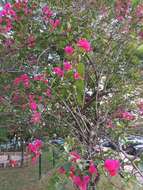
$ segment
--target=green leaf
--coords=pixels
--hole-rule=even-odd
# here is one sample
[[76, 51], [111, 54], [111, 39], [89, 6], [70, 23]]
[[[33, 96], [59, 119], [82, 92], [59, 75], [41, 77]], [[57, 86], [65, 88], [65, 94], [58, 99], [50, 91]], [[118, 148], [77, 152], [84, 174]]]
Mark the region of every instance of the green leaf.
[[77, 67], [77, 70], [81, 77], [83, 78], [85, 73], [85, 67], [83, 63], [79, 63]]
[[68, 172], [70, 169], [72, 165], [69, 161], [68, 163], [67, 163], [63, 166], [66, 171]]
[[142, 44], [137, 48], [136, 53], [139, 57], [143, 57], [143, 44]]
[[137, 6], [140, 1], [141, 0], [133, 0], [132, 1], [131, 0], [132, 4], [133, 7]]

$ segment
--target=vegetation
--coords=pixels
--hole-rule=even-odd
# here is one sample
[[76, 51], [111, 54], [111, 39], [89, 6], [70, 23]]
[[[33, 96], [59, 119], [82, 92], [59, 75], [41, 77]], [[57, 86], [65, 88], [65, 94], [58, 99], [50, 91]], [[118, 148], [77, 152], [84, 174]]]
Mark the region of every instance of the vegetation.
[[[0, 15], [0, 109], [0, 125], [6, 125], [15, 126], [15, 131], [22, 133], [23, 138], [29, 137], [35, 137], [39, 138], [45, 133], [52, 137], [55, 133], [65, 138], [64, 151], [60, 158], [63, 164], [60, 168], [60, 174], [56, 174], [53, 183], [60, 184], [64, 175], [64, 182], [70, 179], [75, 189], [84, 190], [91, 188], [94, 190], [103, 176], [109, 177], [119, 175], [123, 178], [126, 183], [137, 173], [143, 178], [141, 169], [142, 161], [142, 151], [139, 156], [134, 155], [132, 159], [128, 156], [121, 145], [122, 140], [126, 146], [127, 137], [134, 133], [137, 121], [142, 118], [143, 112], [142, 87], [142, 57], [143, 49], [142, 45], [143, 37], [142, 25], [143, 15], [143, 2], [138, 0], [91, 1], [57, 0], [42, 1], [34, 0], [16, 2], [12, 1], [3, 5]], [[41, 141], [38, 139], [29, 144], [29, 148], [36, 158], [40, 155]], [[110, 143], [114, 146], [114, 150], [104, 151], [102, 145], [103, 141]], [[127, 172], [125, 168], [128, 164], [133, 168], [131, 172]], [[139, 160], [136, 158], [140, 156]]]

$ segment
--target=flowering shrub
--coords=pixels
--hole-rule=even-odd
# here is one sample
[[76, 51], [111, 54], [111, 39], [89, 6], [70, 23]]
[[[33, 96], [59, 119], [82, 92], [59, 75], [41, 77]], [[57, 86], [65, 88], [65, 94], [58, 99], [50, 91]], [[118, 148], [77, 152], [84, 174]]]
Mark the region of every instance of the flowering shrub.
[[[68, 163], [58, 169], [58, 172], [62, 175], [66, 175], [72, 182], [75, 185], [81, 190], [87, 190], [89, 186], [90, 187], [94, 186], [98, 180], [99, 176], [99, 170], [93, 161], [94, 160], [84, 160], [77, 152], [74, 151], [70, 152], [69, 153], [69, 159]], [[102, 169], [106, 172], [106, 171], [108, 172], [110, 176], [115, 176], [119, 173], [120, 167], [120, 162], [119, 160], [107, 159], [104, 161], [104, 165], [102, 165]]]
[[[69, 163], [66, 164], [66, 165], [59, 168], [58, 171], [61, 175], [66, 175], [72, 182], [77, 187], [81, 190], [87, 190], [87, 189], [90, 183], [92, 186], [92, 181], [95, 181], [98, 176], [98, 172], [96, 167], [93, 161], [87, 162], [86, 160], [82, 159], [80, 155], [77, 152], [73, 151], [69, 153]], [[67, 167], [68, 166], [70, 167]]]
[[[70, 155], [73, 168], [67, 171], [63, 166], [60, 170], [61, 173], [69, 175], [71, 180], [78, 189], [82, 190], [86, 190], [90, 184], [96, 187], [96, 177], [105, 173], [114, 176], [121, 170], [124, 174], [124, 167], [125, 161], [121, 159], [123, 155], [134, 168], [142, 176], [137, 164], [134, 164], [128, 157], [120, 145], [120, 139], [124, 139], [129, 134], [136, 122], [142, 115], [142, 103], [136, 103], [135, 97], [141, 98], [141, 71], [140, 71], [142, 52], [142, 3], [136, 3], [129, 0], [122, 1], [118, 0], [111, 4], [107, 2], [95, 2], [95, 6], [91, 7], [86, 4], [80, 6], [80, 1], [75, 2], [71, 0], [60, 3], [51, 1], [41, 3], [29, 0], [30, 1], [15, 1], [12, 3], [6, 3], [2, 8], [0, 12], [0, 56], [2, 63], [1, 69], [0, 84], [1, 94], [0, 99], [1, 103], [0, 108], [3, 111], [9, 111], [15, 114], [15, 121], [26, 131], [31, 131], [33, 136], [36, 130], [43, 130], [48, 129], [48, 133], [55, 131], [62, 131], [62, 135], [65, 136], [65, 131], [77, 140], [81, 150], [84, 159], [74, 151], [71, 151]], [[41, 143], [35, 141], [29, 145], [30, 151], [35, 155], [34, 159], [40, 155]], [[105, 151], [101, 144], [105, 140], [114, 145], [116, 151]], [[88, 167], [85, 163], [89, 160]], [[79, 161], [83, 168], [80, 168]], [[78, 172], [77, 176], [74, 169]]]

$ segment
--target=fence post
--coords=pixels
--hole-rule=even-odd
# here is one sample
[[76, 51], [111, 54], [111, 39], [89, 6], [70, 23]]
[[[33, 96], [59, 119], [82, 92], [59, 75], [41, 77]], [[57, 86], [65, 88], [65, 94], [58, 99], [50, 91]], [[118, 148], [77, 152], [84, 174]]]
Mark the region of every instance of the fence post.
[[21, 168], [23, 166], [24, 158], [24, 149], [23, 138], [21, 136]]
[[53, 164], [53, 168], [55, 165], [55, 155], [54, 146], [52, 149], [52, 156], [53, 160], [52, 158]]
[[41, 158], [41, 154], [40, 153], [39, 160], [39, 181], [41, 178], [41, 160], [42, 162]]

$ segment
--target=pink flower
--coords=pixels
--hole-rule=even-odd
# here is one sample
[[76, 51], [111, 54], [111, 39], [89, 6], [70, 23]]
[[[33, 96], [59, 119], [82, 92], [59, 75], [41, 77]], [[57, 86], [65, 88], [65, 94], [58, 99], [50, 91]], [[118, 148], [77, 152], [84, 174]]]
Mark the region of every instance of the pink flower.
[[34, 111], [36, 111], [37, 107], [37, 105], [35, 101], [30, 102], [30, 106], [29, 104], [31, 110]]
[[76, 162], [81, 159], [80, 155], [75, 151], [71, 151], [73, 152], [70, 152], [71, 161], [74, 162]]
[[29, 151], [37, 155], [39, 155], [39, 153], [38, 153], [43, 144], [41, 140], [39, 139], [34, 140], [31, 144], [30, 142], [28, 145], [28, 147]]
[[16, 16], [16, 12], [12, 9], [7, 12], [12, 16]]
[[33, 143], [29, 143], [28, 146], [28, 150], [33, 153], [36, 153], [37, 150], [35, 145]]
[[0, 16], [6, 16], [7, 14], [7, 12], [4, 8], [1, 12], [0, 10]]
[[66, 170], [62, 167], [61, 166], [58, 170], [59, 173], [62, 174], [66, 174]]
[[72, 64], [71, 66], [70, 62], [66, 61], [64, 61], [64, 70], [67, 71], [68, 71], [72, 69]]
[[124, 120], [129, 121], [136, 119], [134, 118], [136, 117], [129, 112], [125, 111], [126, 112], [122, 112], [121, 118]]
[[24, 74], [20, 76], [21, 80], [22, 81], [25, 88], [29, 88], [30, 84], [30, 79], [28, 75], [26, 74]]
[[78, 43], [77, 41], [77, 46], [81, 48], [86, 52], [88, 52], [92, 51], [92, 49], [90, 43], [90, 42], [83, 38], [84, 39], [79, 39]]
[[71, 166], [70, 169], [70, 174], [69, 172], [70, 176], [69, 174], [70, 179], [73, 179], [75, 170], [74, 166]]
[[50, 19], [50, 23], [52, 27], [52, 31], [56, 29], [60, 24], [60, 20], [58, 19], [54, 20]]
[[39, 139], [37, 139], [33, 141], [33, 143], [37, 149], [40, 149], [41, 148], [43, 144], [41, 140]]
[[21, 79], [22, 78], [18, 77], [14, 79], [13, 83], [16, 87], [17, 86], [20, 84], [21, 80]]
[[119, 160], [107, 159], [104, 163], [104, 165], [105, 169], [109, 172], [110, 176], [114, 176], [117, 175], [118, 172], [120, 167], [120, 163]]
[[32, 163], [34, 164], [35, 163], [37, 159], [41, 154], [40, 150], [43, 144], [41, 140], [39, 139], [34, 140], [31, 144], [30, 142], [28, 145], [28, 150], [34, 154], [34, 156], [32, 158]]
[[66, 46], [64, 49], [65, 53], [68, 55], [72, 55], [74, 51], [73, 47], [71, 46]]
[[88, 170], [91, 175], [96, 174], [97, 174], [97, 170], [95, 165], [94, 164], [92, 160], [90, 163], [89, 170]]
[[80, 74], [77, 72], [75, 72], [73, 76], [75, 80], [76, 80], [80, 79]]
[[41, 113], [37, 112], [34, 112], [32, 115], [31, 122], [34, 124], [39, 124], [41, 119]]
[[83, 176], [83, 178], [82, 178], [79, 176], [73, 176], [72, 179], [73, 183], [78, 186], [80, 190], [87, 190], [88, 184], [90, 180], [90, 177], [88, 176]]
[[4, 9], [8, 10], [12, 8], [12, 5], [10, 3], [6, 3], [4, 6]]
[[42, 13], [47, 17], [45, 18], [50, 18], [53, 14], [49, 7], [47, 5], [42, 8]]
[[12, 28], [12, 25], [7, 25], [5, 28], [5, 32], [9, 32]]
[[59, 77], [63, 77], [64, 74], [63, 70], [59, 67], [54, 67], [53, 72], [59, 76]]

